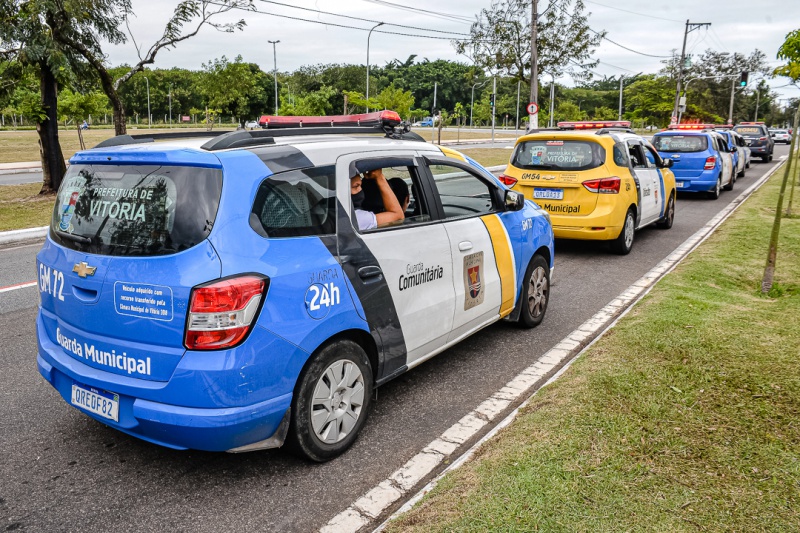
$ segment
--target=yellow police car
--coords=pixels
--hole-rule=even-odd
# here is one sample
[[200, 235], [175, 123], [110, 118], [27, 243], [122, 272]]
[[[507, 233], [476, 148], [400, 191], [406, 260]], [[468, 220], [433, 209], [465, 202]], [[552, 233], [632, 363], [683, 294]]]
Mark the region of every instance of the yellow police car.
[[672, 227], [675, 211], [676, 191], [671, 159], [662, 159], [649, 141], [631, 131], [628, 121], [589, 121], [585, 122], [558, 122], [558, 128], [532, 130], [518, 139], [506, 170], [500, 178], [506, 185], [532, 199], [550, 214], [555, 238], [609, 241], [613, 251], [622, 255], [630, 253], [636, 230], [654, 223], [661, 228], [668, 229]]

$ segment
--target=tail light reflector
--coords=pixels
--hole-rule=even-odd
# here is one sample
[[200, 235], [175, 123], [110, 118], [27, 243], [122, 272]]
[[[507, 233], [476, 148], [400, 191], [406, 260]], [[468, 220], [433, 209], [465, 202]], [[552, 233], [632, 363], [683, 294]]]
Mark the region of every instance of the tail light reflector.
[[591, 192], [603, 194], [618, 194], [620, 191], [621, 180], [617, 177], [611, 177], [609, 178], [605, 178], [585, 181], [582, 183], [585, 188]]
[[504, 184], [510, 187], [513, 187], [518, 181], [518, 179], [504, 174], [502, 174], [497, 178]]
[[706, 159], [704, 167], [704, 170], [712, 170], [715, 168], [716, 164], [716, 158], [715, 156], [711, 156]]
[[213, 350], [233, 347], [242, 341], [249, 331], [267, 288], [267, 279], [254, 275], [245, 275], [214, 282], [193, 288], [191, 292], [185, 339], [185, 348], [195, 350]]
[[768, 138], [768, 137], [763, 136], [758, 139], [762, 141], [769, 139]]

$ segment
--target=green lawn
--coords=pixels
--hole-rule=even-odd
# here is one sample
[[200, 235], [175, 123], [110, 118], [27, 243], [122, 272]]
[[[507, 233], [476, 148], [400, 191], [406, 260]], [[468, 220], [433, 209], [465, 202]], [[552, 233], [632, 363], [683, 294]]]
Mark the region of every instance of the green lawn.
[[538, 393], [512, 424], [480, 449], [473, 460], [449, 474], [411, 511], [390, 525], [387, 531], [565, 531], [798, 531], [800, 524], [800, 219], [783, 218], [775, 284], [771, 297], [763, 297], [759, 290], [782, 172], [778, 173], [710, 238], [555, 382]]
[[6, 185], [0, 186], [0, 231], [37, 227], [48, 225], [51, 217], [55, 200], [55, 195], [38, 195], [42, 184], [25, 184], [23, 185]]

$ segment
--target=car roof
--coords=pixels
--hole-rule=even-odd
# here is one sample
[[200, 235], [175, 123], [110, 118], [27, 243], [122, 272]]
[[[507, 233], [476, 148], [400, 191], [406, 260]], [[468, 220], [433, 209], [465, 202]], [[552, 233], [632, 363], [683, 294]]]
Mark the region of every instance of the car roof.
[[274, 142], [209, 151], [201, 147], [216, 136], [210, 132], [208, 136], [94, 148], [78, 152], [69, 160], [73, 163], [106, 162], [113, 160], [146, 164], [147, 162], [162, 163], [171, 162], [178, 165], [221, 166], [222, 161], [231, 158], [228, 154], [256, 149], [265, 149], [290, 146], [298, 149], [316, 165], [334, 163], [339, 156], [348, 153], [367, 152], [381, 150], [411, 150], [441, 154], [441, 150], [437, 146], [424, 142], [412, 140], [392, 139], [375, 135], [351, 135], [333, 134], [286, 136], [272, 138]]
[[599, 130], [571, 130], [567, 129], [561, 130], [557, 130], [539, 131], [522, 135], [517, 139], [516, 144], [530, 140], [542, 139], [561, 140], [585, 140], [603, 143], [610, 141], [614, 143], [620, 140], [631, 139], [642, 139], [642, 136], [622, 130], [615, 130], [607, 127], [603, 133], [598, 134]]

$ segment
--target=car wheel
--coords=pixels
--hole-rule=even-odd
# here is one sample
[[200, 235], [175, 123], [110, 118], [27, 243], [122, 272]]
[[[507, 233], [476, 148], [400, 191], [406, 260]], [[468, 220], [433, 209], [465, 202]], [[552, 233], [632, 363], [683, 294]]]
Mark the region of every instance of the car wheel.
[[747, 160], [745, 167], [747, 169], [749, 169], [751, 165], [751, 161], [749, 160]]
[[621, 255], [625, 255], [629, 254], [632, 248], [635, 234], [635, 224], [634, 213], [632, 209], [629, 209], [626, 214], [625, 221], [618, 237], [610, 242], [611, 250], [615, 253]]
[[738, 174], [737, 177], [740, 178], [744, 178], [746, 173], [746, 169], [749, 168], [749, 164], [746, 164]]
[[767, 162], [772, 162], [773, 160], [773, 154], [770, 154], [767, 159]]
[[291, 423], [286, 445], [292, 453], [317, 462], [324, 462], [341, 454], [354, 442], [368, 415], [373, 387], [373, 374], [367, 354], [357, 343], [347, 340], [340, 340], [326, 346], [314, 357], [302, 373], [297, 383], [291, 409]]
[[708, 197], [711, 199], [715, 200], [719, 198], [721, 190], [721, 176], [719, 176], [714, 189], [708, 193]]
[[735, 172], [732, 170], [730, 178], [728, 184], [725, 185], [724, 188], [725, 191], [729, 191], [733, 190], [735, 183], [736, 179]]
[[669, 199], [666, 209], [664, 217], [656, 223], [656, 227], [660, 229], [670, 229], [673, 225], [675, 211], [675, 207], [674, 194]]
[[522, 289], [521, 312], [517, 323], [522, 327], [531, 328], [538, 326], [542, 321], [545, 315], [549, 299], [550, 285], [550, 270], [547, 261], [540, 255], [535, 255], [531, 261], [526, 271]]
[[768, 155], [764, 155], [766, 156], [761, 156], [761, 161], [765, 163], [770, 161], [770, 156]]

